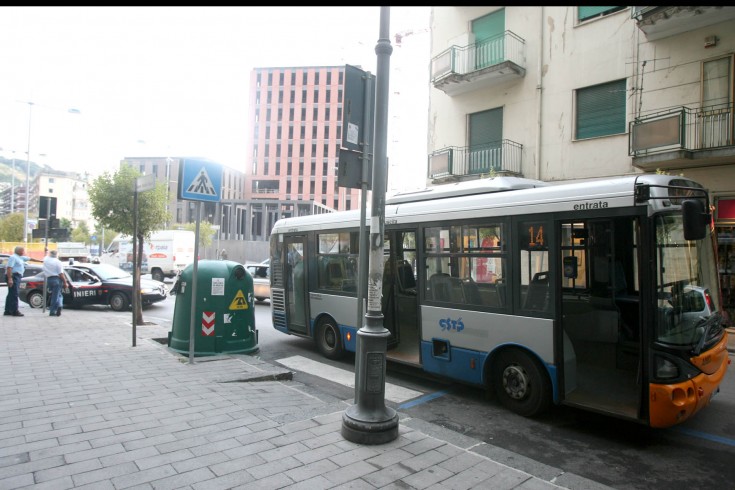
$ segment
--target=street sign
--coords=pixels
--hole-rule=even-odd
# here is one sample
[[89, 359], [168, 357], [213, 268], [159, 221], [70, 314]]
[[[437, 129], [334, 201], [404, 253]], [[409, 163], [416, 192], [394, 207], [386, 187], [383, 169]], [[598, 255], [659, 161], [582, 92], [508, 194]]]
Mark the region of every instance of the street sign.
[[178, 199], [187, 200], [213, 202], [220, 202], [221, 198], [222, 168], [220, 164], [206, 160], [200, 159], [185, 159], [181, 161], [180, 169], [178, 195]]
[[152, 174], [139, 177], [135, 179], [135, 189], [134, 187], [135, 192], [142, 192], [146, 191], [151, 190], [155, 187], [155, 176]]
[[[343, 126], [341, 147], [352, 151], [361, 152], [370, 151], [363, 146], [366, 142], [366, 131], [370, 132], [374, 125], [375, 89], [375, 76], [359, 68], [351, 65], [345, 65], [345, 76], [343, 109]], [[364, 120], [367, 113], [368, 121]]]
[[39, 196], [39, 210], [38, 214], [39, 219], [56, 218], [57, 199], [56, 197], [44, 196]]

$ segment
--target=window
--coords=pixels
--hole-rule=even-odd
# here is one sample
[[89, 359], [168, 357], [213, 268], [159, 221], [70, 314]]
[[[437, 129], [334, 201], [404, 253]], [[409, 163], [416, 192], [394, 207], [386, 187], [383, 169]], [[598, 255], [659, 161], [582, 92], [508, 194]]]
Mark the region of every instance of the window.
[[318, 244], [318, 283], [320, 288], [355, 293], [356, 291], [356, 280], [358, 276], [359, 252], [359, 234], [355, 232], [342, 232], [340, 233], [325, 233], [317, 236]]
[[582, 22], [593, 18], [600, 17], [628, 8], [624, 6], [579, 6], [578, 9], [578, 21]]
[[501, 308], [507, 306], [506, 295], [506, 270], [507, 254], [505, 250], [506, 241], [504, 236], [502, 224], [477, 224], [434, 227], [425, 229], [424, 240], [426, 283], [426, 299], [430, 301], [454, 303], [461, 307], [466, 305]]
[[576, 90], [576, 126], [575, 139], [584, 139], [624, 133], [626, 129], [625, 121], [626, 117], [626, 81], [624, 79]]

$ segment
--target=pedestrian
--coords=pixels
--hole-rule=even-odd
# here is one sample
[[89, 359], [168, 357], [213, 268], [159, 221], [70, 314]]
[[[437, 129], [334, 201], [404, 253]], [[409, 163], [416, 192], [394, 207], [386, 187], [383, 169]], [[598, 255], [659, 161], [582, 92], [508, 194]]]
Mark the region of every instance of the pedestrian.
[[58, 258], [58, 252], [55, 250], [51, 250], [43, 262], [43, 274], [46, 279], [48, 289], [50, 296], [50, 307], [49, 305], [50, 316], [61, 316], [61, 312], [63, 305], [62, 287], [66, 288], [67, 284], [62, 262]]
[[221, 260], [227, 260], [228, 256], [226, 250], [223, 248], [220, 255]]
[[19, 286], [25, 270], [25, 263], [30, 259], [25, 255], [25, 248], [22, 246], [16, 246], [14, 250], [14, 254], [10, 256], [6, 265], [7, 286], [8, 290], [5, 305], [4, 315], [9, 316], [17, 316], [21, 317], [25, 315], [19, 311], [19, 301], [18, 296]]

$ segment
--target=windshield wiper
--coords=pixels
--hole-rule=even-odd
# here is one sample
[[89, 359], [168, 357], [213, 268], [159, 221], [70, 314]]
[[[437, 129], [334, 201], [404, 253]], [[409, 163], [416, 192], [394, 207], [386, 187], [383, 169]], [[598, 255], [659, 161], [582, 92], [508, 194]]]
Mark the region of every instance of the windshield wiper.
[[693, 351], [694, 355], [699, 355], [703, 349], [712, 327], [720, 325], [720, 314], [717, 312], [708, 317], [701, 317], [700, 319], [694, 327], [696, 329], [703, 327], [703, 329], [699, 340], [696, 346]]

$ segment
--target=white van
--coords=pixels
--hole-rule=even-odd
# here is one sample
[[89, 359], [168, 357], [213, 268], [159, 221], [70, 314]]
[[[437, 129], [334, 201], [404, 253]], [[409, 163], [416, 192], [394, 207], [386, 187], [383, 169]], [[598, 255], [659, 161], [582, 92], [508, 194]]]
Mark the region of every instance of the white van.
[[[150, 239], [145, 241], [143, 249], [143, 256], [141, 262], [141, 274], [150, 273], [154, 280], [163, 281], [165, 277], [173, 278], [182, 270], [194, 261], [195, 232], [187, 230], [162, 230], [152, 233]], [[132, 273], [133, 257], [132, 242], [129, 236], [120, 234], [112, 241], [105, 252], [100, 258], [101, 263], [108, 263], [119, 267]]]

